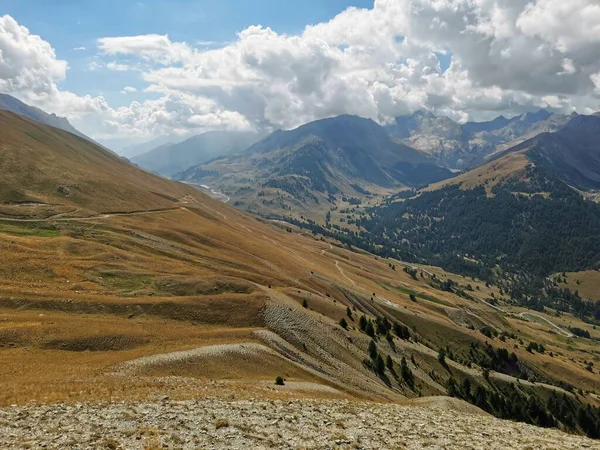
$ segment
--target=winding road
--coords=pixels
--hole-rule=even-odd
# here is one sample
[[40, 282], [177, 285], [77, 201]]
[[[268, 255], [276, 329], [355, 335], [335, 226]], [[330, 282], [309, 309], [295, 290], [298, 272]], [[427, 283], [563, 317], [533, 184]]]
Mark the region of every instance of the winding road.
[[569, 338], [574, 336], [574, 334], [566, 330], [555, 324], [546, 318], [538, 314], [529, 312], [522, 312], [517, 315], [523, 318], [528, 315], [529, 316], [535, 317], [540, 319], [548, 323], [560, 333]]

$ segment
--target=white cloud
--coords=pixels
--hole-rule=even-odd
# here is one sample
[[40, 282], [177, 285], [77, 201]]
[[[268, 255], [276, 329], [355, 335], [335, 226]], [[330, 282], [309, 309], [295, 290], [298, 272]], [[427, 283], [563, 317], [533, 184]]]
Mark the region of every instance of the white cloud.
[[135, 87], [127, 86], [121, 91], [122, 94], [126, 94], [133, 93], [137, 92], [137, 89]]
[[[293, 127], [310, 120], [343, 113], [358, 114], [383, 122], [423, 107], [459, 120], [479, 119], [547, 107], [563, 112], [600, 110], [600, 4], [593, 0], [376, 0], [372, 9], [349, 8], [327, 22], [311, 25], [297, 35], [280, 34], [269, 28], [254, 25], [240, 32], [235, 41], [217, 46], [199, 41], [192, 45], [158, 34], [101, 38], [97, 42], [100, 53], [90, 69], [138, 70], [148, 100], [113, 109], [102, 98], [80, 97], [57, 90], [56, 84], [66, 76], [67, 64], [58, 60], [49, 44], [26, 31], [27, 42], [18, 53], [36, 55], [33, 59], [24, 57], [15, 76], [4, 76], [0, 56], [0, 83], [23, 84], [22, 93], [47, 92], [63, 99], [46, 103], [51, 107], [75, 105], [68, 117], [96, 137], [134, 137], [217, 128], [260, 128]], [[450, 66], [442, 72], [437, 54], [453, 55]], [[0, 33], [0, 50], [5, 45]]]
[[192, 51], [188, 45], [184, 43], [173, 43], [167, 35], [147, 34], [149, 35], [143, 35], [124, 37], [107, 37], [98, 39], [98, 48], [108, 55], [115, 55], [119, 54], [130, 55], [136, 55], [146, 59], [151, 60], [165, 64], [177, 63], [188, 59], [192, 55]]
[[74, 46], [73, 51], [85, 51], [86, 49], [86, 47], [82, 46], [78, 46], [80, 47], [75, 47]]
[[112, 61], [106, 64], [106, 68], [113, 71], [128, 71], [133, 69], [128, 65], [126, 64], [117, 63], [116, 61]]
[[18, 24], [11, 16], [6, 15], [0, 18], [0, 91], [7, 92], [17, 92], [39, 94], [51, 88], [56, 82], [65, 79], [68, 65], [65, 61], [57, 60], [54, 50], [49, 43], [43, 40], [38, 36], [30, 34], [28, 29]]

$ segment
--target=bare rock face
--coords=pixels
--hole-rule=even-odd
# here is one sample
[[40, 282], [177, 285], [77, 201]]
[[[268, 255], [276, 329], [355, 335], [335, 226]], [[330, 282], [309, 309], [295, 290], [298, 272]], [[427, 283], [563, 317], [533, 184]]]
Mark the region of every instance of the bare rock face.
[[600, 443], [580, 436], [569, 435], [554, 429], [544, 429], [524, 424], [495, 419], [455, 400], [443, 397], [424, 399], [409, 405], [367, 403], [344, 401], [308, 400], [294, 401], [284, 400], [266, 401], [209, 399], [175, 402], [166, 397], [153, 403], [128, 403], [27, 406], [17, 406], [0, 410], [0, 449], [40, 448], [67, 449], [158, 449], [167, 448], [190, 449], [204, 448], [219, 449], [300, 449], [332, 448], [347, 449], [410, 449], [433, 448], [456, 449], [567, 449], [600, 448]]

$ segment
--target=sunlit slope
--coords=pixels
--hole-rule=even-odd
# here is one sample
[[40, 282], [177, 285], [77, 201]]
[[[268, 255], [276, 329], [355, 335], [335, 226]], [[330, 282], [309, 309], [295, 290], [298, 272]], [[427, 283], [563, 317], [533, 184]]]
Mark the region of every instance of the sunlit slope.
[[178, 200], [194, 190], [184, 185], [170, 182], [145, 172], [121, 159], [116, 155], [88, 141], [61, 130], [43, 125], [26, 118], [4, 111], [0, 112], [0, 203], [7, 205], [38, 203], [84, 210], [87, 215], [106, 212], [158, 209], [174, 207]]

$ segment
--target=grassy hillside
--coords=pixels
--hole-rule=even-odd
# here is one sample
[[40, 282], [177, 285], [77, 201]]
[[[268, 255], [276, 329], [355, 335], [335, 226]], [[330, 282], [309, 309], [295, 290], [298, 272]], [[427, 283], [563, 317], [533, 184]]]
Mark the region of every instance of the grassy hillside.
[[57, 211], [62, 213], [71, 211], [76, 216], [110, 212], [173, 208], [178, 200], [194, 190], [182, 184], [173, 183], [145, 172], [121, 159], [116, 155], [88, 141], [61, 130], [43, 125], [26, 118], [8, 112], [0, 111], [0, 170], [3, 174], [0, 183], [0, 202], [3, 206], [0, 212], [9, 215], [26, 215], [33, 209], [36, 213], [49, 215]]
[[[407, 398], [449, 394], [464, 399], [497, 416], [594, 435], [588, 424], [598, 417], [596, 390], [595, 346], [598, 332], [568, 313], [559, 318], [570, 326], [590, 329], [590, 338], [573, 336], [550, 314], [543, 315], [549, 322], [510, 309], [510, 299], [497, 289], [489, 289], [484, 282], [432, 268], [354, 251], [334, 240], [323, 240], [286, 223], [258, 221], [191, 188], [146, 174], [98, 148], [13, 116], [3, 116], [10, 124], [9, 142], [26, 144], [3, 147], [3, 160], [13, 171], [20, 170], [17, 155], [45, 182], [25, 177], [22, 191], [32, 198], [69, 206], [83, 205], [93, 214], [83, 217], [68, 214], [44, 218], [13, 216], [0, 219], [0, 319], [0, 404], [161, 398], [188, 399], [211, 395], [247, 398], [277, 398], [324, 397], [397, 402]], [[60, 176], [79, 176], [76, 193], [64, 198], [54, 192]], [[118, 173], [122, 179], [120, 195], [106, 184]], [[114, 195], [118, 202], [118, 213], [104, 212]], [[82, 196], [91, 182], [96, 182], [95, 197]], [[284, 388], [273, 388], [277, 375], [286, 379]], [[154, 196], [168, 204], [163, 210], [155, 203]], [[13, 190], [20, 185], [11, 177]]]

